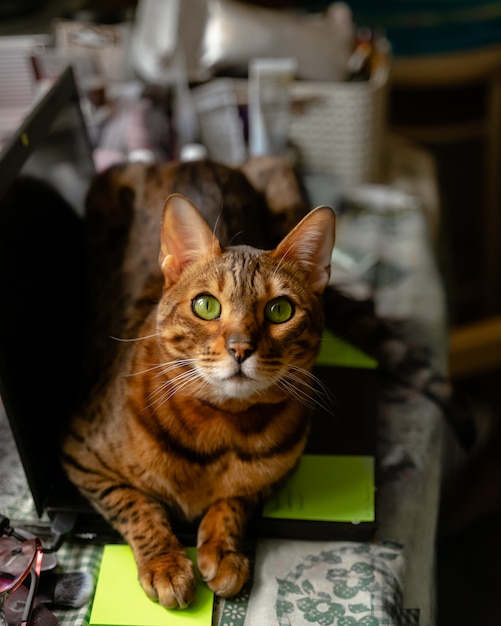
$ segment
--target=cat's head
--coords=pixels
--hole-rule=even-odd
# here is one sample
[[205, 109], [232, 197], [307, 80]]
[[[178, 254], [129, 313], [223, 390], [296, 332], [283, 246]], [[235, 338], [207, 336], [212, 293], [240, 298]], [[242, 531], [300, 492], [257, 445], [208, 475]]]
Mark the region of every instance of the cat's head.
[[157, 317], [157, 329], [166, 364], [172, 365], [178, 377], [178, 389], [216, 403], [234, 400], [245, 402], [275, 402], [291, 394], [307, 402], [311, 393], [309, 372], [319, 349], [323, 328], [322, 294], [329, 280], [331, 256], [335, 237], [335, 214], [329, 207], [319, 207], [310, 213], [271, 251], [263, 251], [247, 246], [222, 247], [194, 205], [186, 198], [177, 194], [169, 197], [165, 204], [162, 223], [160, 261], [165, 283]]

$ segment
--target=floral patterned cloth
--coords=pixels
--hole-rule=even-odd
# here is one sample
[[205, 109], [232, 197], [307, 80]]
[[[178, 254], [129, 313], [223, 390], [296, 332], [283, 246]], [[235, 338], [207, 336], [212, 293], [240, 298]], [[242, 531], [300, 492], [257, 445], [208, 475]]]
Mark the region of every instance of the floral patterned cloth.
[[[399, 571], [402, 567], [402, 553], [401, 546], [389, 543], [342, 543], [321, 545], [301, 542], [296, 547], [295, 566], [285, 577], [277, 580], [275, 609], [279, 626], [289, 626], [300, 621], [327, 626], [349, 626], [357, 624], [364, 626], [377, 626], [385, 624], [402, 623], [403, 607], [401, 587], [399, 583]], [[291, 559], [290, 546], [274, 542], [272, 548], [278, 558], [285, 550], [285, 559]], [[267, 570], [260, 568], [260, 578]]]

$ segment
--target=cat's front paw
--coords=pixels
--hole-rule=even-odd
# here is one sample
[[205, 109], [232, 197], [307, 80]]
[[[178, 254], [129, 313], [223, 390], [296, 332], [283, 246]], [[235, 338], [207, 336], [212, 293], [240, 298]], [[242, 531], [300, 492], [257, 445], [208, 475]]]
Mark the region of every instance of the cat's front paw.
[[208, 542], [199, 546], [197, 561], [199, 570], [202, 576], [209, 587], [216, 595], [223, 597], [230, 597], [235, 595], [239, 592], [249, 576], [249, 559], [244, 555], [235, 551], [229, 550], [225, 542]]
[[187, 607], [195, 597], [196, 583], [194, 570], [192, 562], [184, 553], [172, 552], [157, 557], [138, 566], [140, 584], [148, 597], [153, 600], [157, 600], [165, 607], [170, 609]]

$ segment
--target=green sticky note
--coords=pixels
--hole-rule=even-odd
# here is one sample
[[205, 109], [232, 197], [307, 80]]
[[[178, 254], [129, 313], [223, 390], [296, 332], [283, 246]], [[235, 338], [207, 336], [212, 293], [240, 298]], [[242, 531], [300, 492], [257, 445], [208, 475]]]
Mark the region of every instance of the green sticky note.
[[[138, 581], [136, 564], [129, 545], [105, 545], [90, 619], [90, 626], [176, 626], [203, 625], [210, 626], [212, 622], [213, 602], [214, 594], [201, 580], [197, 587], [197, 594], [194, 603], [185, 609], [167, 610], [159, 604], [148, 599]], [[189, 557], [195, 559], [195, 549], [188, 549]]]
[[375, 492], [374, 469], [374, 458], [370, 456], [353, 456], [303, 455], [297, 469], [279, 490], [265, 502], [263, 513], [264, 517], [313, 521], [354, 522], [371, 522], [375, 520], [374, 505]]
[[364, 368], [369, 368], [373, 369], [378, 366], [378, 362], [373, 358], [351, 344], [338, 337], [326, 329], [323, 335], [320, 352], [316, 360], [317, 365], [330, 366]]

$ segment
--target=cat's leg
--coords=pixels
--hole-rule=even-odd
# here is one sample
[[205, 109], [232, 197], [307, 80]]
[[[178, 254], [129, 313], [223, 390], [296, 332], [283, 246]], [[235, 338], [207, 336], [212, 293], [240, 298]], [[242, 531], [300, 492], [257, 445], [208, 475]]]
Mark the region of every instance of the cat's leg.
[[196, 589], [196, 582], [193, 564], [188, 557], [184, 548], [174, 534], [164, 510], [157, 504], [141, 510], [140, 527], [125, 537], [131, 547], [137, 563], [139, 581], [146, 594], [150, 599], [155, 600], [167, 608], [185, 608], [194, 600]]
[[248, 522], [255, 508], [256, 502], [242, 498], [231, 498], [216, 502], [208, 509], [199, 526], [197, 546], [198, 550], [198, 568], [207, 585], [218, 595], [224, 597], [230, 597], [238, 593], [248, 578], [250, 569], [248, 557], [243, 553], [243, 544]]
[[158, 502], [149, 498], [131, 486], [122, 484], [109, 486], [103, 498], [102, 494], [97, 507], [129, 544], [136, 560], [139, 581], [147, 596], [168, 608], [183, 608], [189, 605], [195, 596], [196, 582], [193, 564], [183, 547], [172, 530], [166, 509]]

